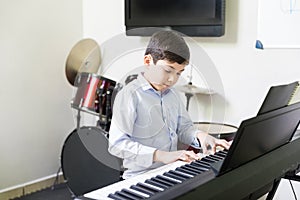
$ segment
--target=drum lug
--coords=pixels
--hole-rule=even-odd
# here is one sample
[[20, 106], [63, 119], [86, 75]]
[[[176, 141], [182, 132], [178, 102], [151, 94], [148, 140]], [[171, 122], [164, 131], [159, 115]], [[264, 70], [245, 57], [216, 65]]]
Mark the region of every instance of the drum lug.
[[91, 79], [92, 74], [88, 74], [87, 83], [89, 83]]
[[82, 108], [84, 100], [84, 98], [81, 98], [79, 104], [79, 108]]

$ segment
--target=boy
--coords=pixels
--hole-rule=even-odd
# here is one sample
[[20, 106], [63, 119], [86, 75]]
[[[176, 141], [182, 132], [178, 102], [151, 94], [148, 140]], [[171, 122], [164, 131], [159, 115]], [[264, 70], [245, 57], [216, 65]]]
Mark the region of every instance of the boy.
[[144, 56], [145, 71], [139, 74], [136, 80], [132, 81], [127, 85], [118, 93], [114, 102], [113, 116], [109, 133], [109, 152], [114, 155], [123, 159], [123, 165], [126, 170], [123, 175], [124, 180], [136, 175], [169, 163], [180, 160], [189, 162], [199, 158], [193, 151], [177, 150], [177, 141], [187, 144], [198, 144], [197, 140], [198, 138], [204, 153], [207, 153], [209, 148], [214, 153], [217, 145], [228, 149], [230, 145], [227, 141], [217, 139], [196, 129], [177, 93], [172, 86], [176, 83], [182, 72], [189, 61], [190, 55], [189, 49], [183, 38], [178, 34], [172, 31], [161, 31], [156, 33], [151, 37]]

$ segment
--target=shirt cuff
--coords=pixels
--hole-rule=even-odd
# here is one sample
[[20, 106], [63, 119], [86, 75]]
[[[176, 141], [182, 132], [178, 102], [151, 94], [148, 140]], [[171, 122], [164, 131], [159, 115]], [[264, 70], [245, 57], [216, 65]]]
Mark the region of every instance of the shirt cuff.
[[150, 167], [153, 163], [153, 155], [156, 149], [156, 148], [146, 146], [142, 146], [140, 149], [136, 158], [137, 163], [142, 166], [145, 167]]
[[192, 148], [193, 147], [199, 148], [200, 146], [200, 145], [199, 141], [197, 137], [196, 136], [191, 144]]

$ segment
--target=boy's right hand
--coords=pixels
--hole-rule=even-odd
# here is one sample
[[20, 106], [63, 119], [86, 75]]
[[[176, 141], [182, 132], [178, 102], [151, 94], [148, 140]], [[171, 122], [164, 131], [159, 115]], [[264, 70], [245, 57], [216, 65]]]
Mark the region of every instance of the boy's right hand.
[[153, 160], [157, 162], [161, 162], [165, 164], [168, 164], [174, 162], [178, 160], [180, 160], [188, 162], [193, 162], [191, 161], [200, 159], [199, 155], [196, 154], [192, 151], [188, 151], [184, 150], [169, 152], [158, 150], [154, 151]]

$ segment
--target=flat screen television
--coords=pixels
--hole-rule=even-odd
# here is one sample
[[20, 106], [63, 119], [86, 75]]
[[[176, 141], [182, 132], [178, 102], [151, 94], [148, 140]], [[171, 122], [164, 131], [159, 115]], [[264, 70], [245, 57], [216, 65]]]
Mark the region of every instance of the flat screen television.
[[162, 28], [171, 29], [182, 33], [188, 36], [201, 37], [218, 37], [224, 35], [225, 31], [225, 0], [149, 0], [125, 0], [125, 18], [126, 34], [130, 36], [150, 36], [157, 30], [154, 28]]

